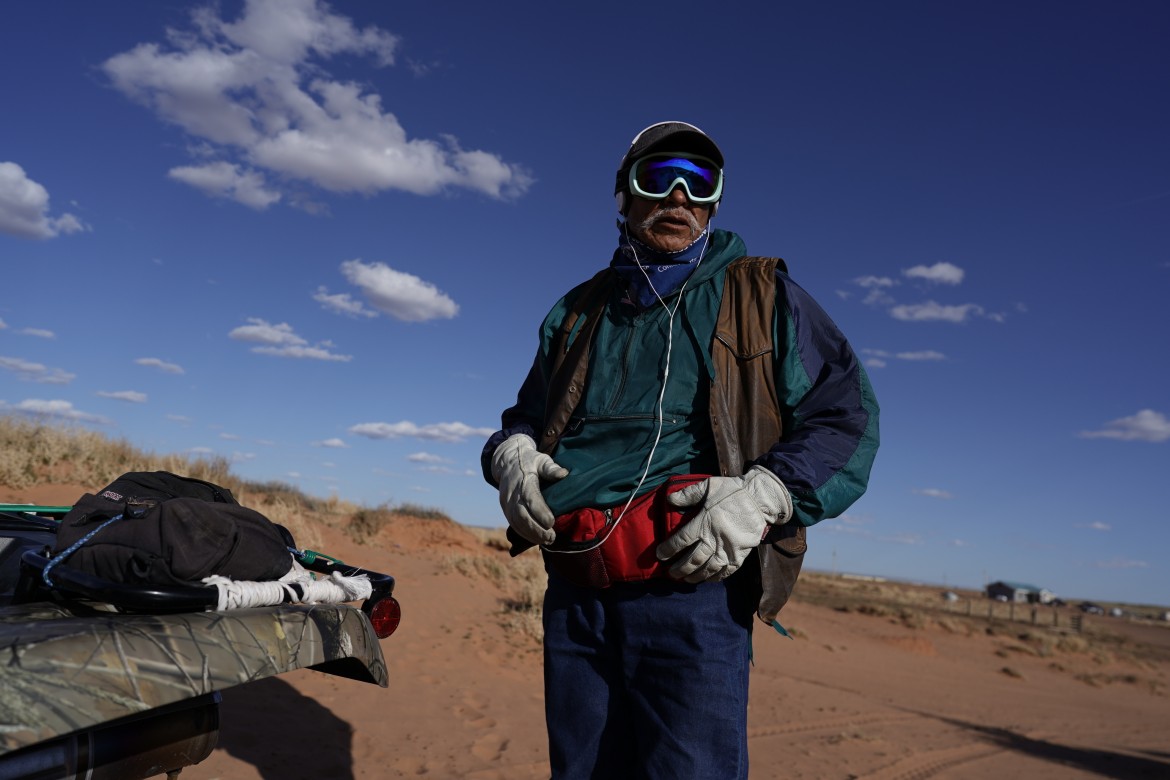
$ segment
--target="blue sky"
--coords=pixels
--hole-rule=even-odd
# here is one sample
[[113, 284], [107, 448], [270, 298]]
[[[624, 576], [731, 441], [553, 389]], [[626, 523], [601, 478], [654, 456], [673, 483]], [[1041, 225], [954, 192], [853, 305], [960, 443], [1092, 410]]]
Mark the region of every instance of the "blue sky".
[[1161, 2], [899, 3], [650, 4], [262, 2], [44, 2], [0, 9], [0, 410], [75, 422], [155, 451], [226, 455], [245, 478], [285, 480], [317, 495], [438, 507], [465, 524], [502, 525], [495, 494], [479, 477], [478, 452], [530, 366], [538, 323], [557, 296], [607, 263], [616, 239], [612, 174], [632, 135], [655, 120], [690, 120], [714, 136], [727, 157], [725, 198], [715, 225], [740, 233], [752, 254], [778, 254], [849, 336], [868, 366], [882, 409], [882, 446], [867, 495], [844, 516], [816, 527], [808, 566], [978, 587], [994, 578], [1035, 583], [1071, 597], [1169, 604], [1170, 338], [1170, 7]]

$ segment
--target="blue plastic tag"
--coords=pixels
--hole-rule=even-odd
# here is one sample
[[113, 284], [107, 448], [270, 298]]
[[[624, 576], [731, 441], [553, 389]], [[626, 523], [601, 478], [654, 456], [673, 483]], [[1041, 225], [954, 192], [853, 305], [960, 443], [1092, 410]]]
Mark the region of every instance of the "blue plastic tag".
[[773, 620], [772, 626], [780, 635], [788, 638], [793, 639], [790, 633], [780, 624], [778, 620]]

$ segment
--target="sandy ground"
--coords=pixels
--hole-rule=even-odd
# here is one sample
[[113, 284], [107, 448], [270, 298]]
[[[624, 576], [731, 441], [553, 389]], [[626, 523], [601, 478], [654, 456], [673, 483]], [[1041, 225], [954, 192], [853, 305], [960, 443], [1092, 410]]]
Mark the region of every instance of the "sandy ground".
[[[798, 594], [781, 617], [797, 638], [788, 640], [758, 625], [749, 717], [751, 778], [807, 778], [811, 780], [971, 780], [978, 778], [1046, 780], [1170, 778], [1170, 651], [1138, 660], [1107, 651], [1036, 654], [1006, 632], [960, 631], [933, 622], [917, 628], [890, 616], [844, 611], [801, 601]], [[548, 778], [539, 643], [513, 626], [504, 606], [510, 595], [493, 577], [462, 573], [451, 564], [453, 556], [488, 556], [510, 566], [506, 554], [485, 547], [467, 529], [440, 521], [410, 521], [385, 529], [371, 544], [359, 547], [337, 529], [324, 528], [322, 549], [341, 559], [395, 575], [404, 618], [398, 633], [382, 642], [391, 678], [388, 690], [307, 670], [223, 691], [219, 746], [207, 761], [183, 771], [181, 780], [294, 780], [298, 778]], [[81, 492], [67, 486], [23, 500], [70, 503]], [[1170, 629], [1155, 627], [1146, 632], [1170, 648]]]

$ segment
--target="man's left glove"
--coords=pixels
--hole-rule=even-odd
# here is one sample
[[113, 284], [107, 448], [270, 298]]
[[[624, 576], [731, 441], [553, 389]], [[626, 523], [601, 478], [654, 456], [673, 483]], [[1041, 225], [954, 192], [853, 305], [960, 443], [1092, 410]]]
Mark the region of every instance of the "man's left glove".
[[768, 526], [786, 523], [792, 518], [792, 501], [789, 492], [777, 476], [763, 466], [753, 466], [743, 477], [711, 477], [668, 495], [667, 500], [675, 507], [701, 506], [697, 514], [657, 547], [656, 556], [665, 563], [677, 558], [670, 570], [671, 577], [693, 583], [725, 579], [738, 569], [761, 540]]
[[506, 439], [493, 453], [491, 465], [492, 474], [499, 485], [499, 498], [501, 507], [511, 527], [522, 537], [533, 544], [548, 544], [556, 539], [552, 529], [555, 519], [541, 492], [541, 480], [556, 481], [568, 475], [568, 470], [556, 463], [549, 455], [539, 452], [532, 437], [524, 434], [515, 434]]

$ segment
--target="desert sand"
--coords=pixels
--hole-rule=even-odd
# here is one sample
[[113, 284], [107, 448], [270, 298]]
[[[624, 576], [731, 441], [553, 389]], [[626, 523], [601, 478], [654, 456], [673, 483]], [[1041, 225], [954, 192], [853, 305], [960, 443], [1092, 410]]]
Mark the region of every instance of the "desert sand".
[[[943, 611], [940, 589], [922, 588], [924, 608], [866, 608], [866, 585], [809, 572], [780, 618], [795, 638], [786, 639], [757, 623], [749, 716], [751, 777], [848, 780], [1170, 778], [1170, 627], [1087, 615], [1082, 629], [1058, 628], [1033, 627], [1022, 609], [1019, 622], [979, 619], [986, 603], [976, 603], [969, 618], [959, 606]], [[395, 576], [404, 619], [396, 634], [382, 642], [390, 677], [388, 690], [307, 670], [224, 690], [218, 748], [205, 762], [182, 771], [181, 780], [295, 780], [299, 778], [547, 778], [540, 641], [524, 625], [532, 619], [509, 608], [519, 584], [506, 568], [522, 565], [466, 527], [444, 520], [398, 518], [361, 546], [339, 527], [321, 527], [321, 551]], [[59, 486], [0, 499], [70, 504], [84, 489]]]

